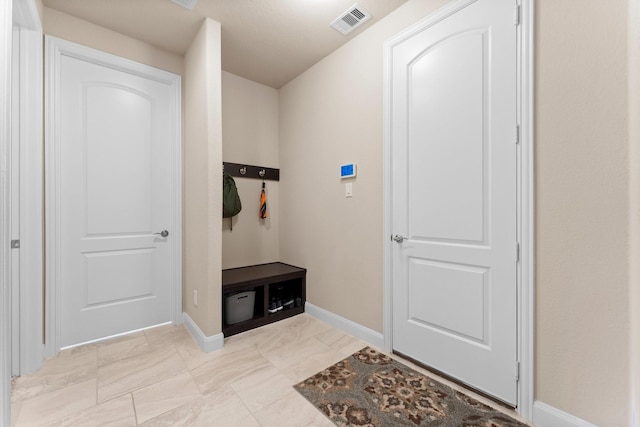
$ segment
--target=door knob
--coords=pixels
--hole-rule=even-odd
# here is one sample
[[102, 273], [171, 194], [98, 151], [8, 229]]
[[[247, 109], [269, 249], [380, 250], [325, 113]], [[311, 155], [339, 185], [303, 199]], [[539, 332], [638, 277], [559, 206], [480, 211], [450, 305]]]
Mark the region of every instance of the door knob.
[[408, 238], [397, 234], [392, 237], [392, 240], [398, 243], [402, 243], [403, 241], [408, 239]]
[[160, 235], [162, 237], [166, 237], [170, 234], [169, 233], [167, 230], [163, 230], [160, 232], [152, 233], [155, 235]]

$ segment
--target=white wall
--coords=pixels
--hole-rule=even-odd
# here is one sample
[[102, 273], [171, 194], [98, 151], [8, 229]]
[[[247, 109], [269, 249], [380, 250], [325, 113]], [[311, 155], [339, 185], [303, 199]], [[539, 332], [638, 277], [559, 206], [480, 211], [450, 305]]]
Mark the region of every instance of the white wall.
[[[279, 168], [278, 91], [227, 72], [222, 72], [223, 161], [229, 162], [274, 168]], [[243, 208], [239, 215], [233, 218], [233, 230], [230, 219], [224, 219], [222, 223], [222, 268], [230, 268], [279, 261], [279, 182], [267, 180], [266, 185], [268, 218], [262, 221], [258, 216], [262, 180], [236, 177], [235, 180]]]
[[[219, 334], [222, 330], [221, 307], [221, 273], [222, 147], [221, 65], [220, 45], [221, 27], [218, 22], [206, 18], [184, 58], [185, 77], [184, 82], [184, 206], [183, 225], [184, 233], [183, 256], [183, 308], [207, 337]], [[193, 291], [198, 291], [198, 304], [194, 304]]]
[[630, 423], [628, 400], [630, 371], [629, 350], [629, 273], [628, 250], [629, 237], [628, 164], [627, 0], [600, 1], [596, 0], [539, 0], [537, 4], [536, 148], [536, 399], [602, 427], [626, 426]]
[[[280, 163], [282, 168], [281, 195], [281, 257], [283, 261], [307, 268], [307, 297], [310, 303], [382, 333], [383, 236], [382, 171], [383, 126], [382, 81], [384, 41], [446, 3], [446, 0], [425, 0], [408, 2], [280, 89]], [[339, 178], [339, 165], [356, 161], [358, 174], [353, 181], [353, 198], [345, 198], [344, 184]]]
[[148, 65], [182, 75], [183, 68], [181, 56], [169, 52], [150, 45], [146, 43], [105, 28], [50, 8], [43, 7], [43, 33], [100, 50]]

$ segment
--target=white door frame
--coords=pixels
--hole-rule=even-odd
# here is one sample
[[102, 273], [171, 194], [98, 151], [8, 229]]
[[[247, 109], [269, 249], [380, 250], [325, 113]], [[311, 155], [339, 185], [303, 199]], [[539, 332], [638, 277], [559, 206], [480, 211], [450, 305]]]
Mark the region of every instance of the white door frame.
[[[28, 304], [27, 294], [21, 288], [19, 304], [28, 308], [23, 310], [11, 305], [11, 251], [10, 247], [11, 233], [11, 220], [8, 197], [12, 188], [11, 167], [12, 162], [10, 149], [12, 114], [9, 93], [11, 95], [12, 37], [20, 37], [20, 71], [26, 73], [21, 76], [19, 87], [26, 97], [21, 96], [19, 112], [24, 118], [19, 123], [21, 139], [19, 145], [29, 143], [27, 151], [20, 161], [20, 181], [35, 168], [41, 171], [42, 157], [32, 157], [42, 144], [41, 123], [42, 82], [41, 53], [41, 23], [34, 0], [14, 1], [3, 1], [0, 10], [0, 75], [0, 92], [2, 101], [0, 105], [0, 290], [2, 294], [0, 312], [0, 425], [10, 425], [10, 397], [12, 316], [17, 319], [20, 338], [20, 360], [21, 370], [34, 366], [39, 367], [42, 361], [42, 353], [37, 351], [37, 346], [42, 344], [42, 333], [34, 333], [30, 327], [35, 323], [28, 323], [23, 327], [21, 319], [35, 313], [36, 317], [30, 320], [38, 323], [38, 314], [42, 316], [42, 304], [35, 302]], [[29, 248], [21, 253], [20, 273], [22, 277], [35, 278], [41, 270], [41, 263], [34, 266], [36, 270], [25, 273], [25, 269], [30, 268], [36, 252], [41, 260], [42, 235], [37, 233], [41, 228], [42, 216], [37, 217], [33, 209], [41, 205], [42, 192], [37, 190], [41, 178], [36, 174], [21, 192], [21, 203], [29, 203], [28, 209], [21, 209], [20, 218], [21, 228], [36, 224], [36, 228], [28, 233]], [[42, 297], [42, 275], [39, 274], [39, 285], [33, 287]], [[30, 365], [31, 360], [35, 360], [35, 365]], [[13, 25], [18, 28], [14, 33]], [[29, 117], [29, 124], [24, 119]], [[30, 212], [27, 218], [25, 212]]]
[[[514, 0], [514, 21], [519, 18], [518, 45], [518, 119], [520, 126], [518, 150], [518, 240], [520, 244], [520, 260], [517, 273], [518, 299], [518, 359], [520, 363], [518, 389], [517, 410], [520, 415], [528, 419], [532, 419], [534, 392], [534, 203], [534, 157], [533, 153], [534, 107], [534, 14], [535, 0]], [[385, 351], [393, 351], [392, 299], [392, 242], [390, 238], [394, 231], [392, 227], [391, 154], [392, 139], [391, 135], [392, 61], [392, 48], [406, 39], [446, 18], [477, 0], [454, 0], [387, 41], [384, 46], [384, 231], [383, 239], [384, 243], [383, 286], [384, 296], [383, 313], [384, 345]]]
[[10, 211], [9, 207], [10, 173], [10, 156], [11, 112], [10, 94], [11, 86], [12, 16], [12, 1], [0, 2], [0, 425], [10, 425], [11, 334], [10, 287], [11, 286], [10, 275], [11, 256], [10, 251]]
[[59, 351], [60, 319], [57, 315], [60, 304], [59, 270], [60, 266], [60, 217], [61, 207], [59, 186], [59, 149], [60, 144], [58, 106], [57, 102], [60, 98], [60, 64], [62, 56], [69, 56], [158, 81], [171, 86], [176, 101], [172, 107], [175, 119], [173, 129], [175, 142], [172, 173], [173, 187], [168, 195], [176, 201], [173, 211], [173, 223], [168, 225], [174, 234], [177, 247], [172, 262], [172, 275], [175, 286], [172, 307], [174, 324], [182, 324], [182, 199], [181, 76], [172, 73], [57, 38], [46, 36], [45, 65], [45, 161], [46, 179], [45, 183], [46, 229], [46, 265], [45, 269], [46, 281], [46, 329], [47, 339], [45, 352], [47, 356], [53, 356]]
[[[43, 131], [42, 127], [43, 111], [42, 54], [43, 50], [42, 29], [41, 21], [34, 0], [14, 0], [13, 22], [14, 26], [13, 37], [18, 46], [16, 57], [19, 75], [12, 77], [17, 80], [19, 90], [19, 104], [18, 111], [13, 111], [13, 120], [17, 122], [20, 151], [19, 174], [19, 182], [11, 183], [14, 188], [19, 185], [20, 191], [19, 237], [20, 245], [19, 283], [17, 287], [19, 295], [14, 297], [12, 329], [18, 334], [19, 347], [12, 350], [17, 351], [19, 362], [16, 373], [23, 375], [40, 369], [44, 358], [43, 325], [43, 175]], [[14, 374], [17, 367], [13, 367]]]

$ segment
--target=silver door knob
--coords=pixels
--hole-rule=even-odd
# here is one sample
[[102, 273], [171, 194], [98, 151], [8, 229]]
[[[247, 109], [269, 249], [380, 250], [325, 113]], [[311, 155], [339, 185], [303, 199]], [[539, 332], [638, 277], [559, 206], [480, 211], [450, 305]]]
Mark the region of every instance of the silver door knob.
[[167, 230], [163, 230], [160, 232], [152, 233], [155, 235], [160, 235], [162, 237], [166, 237], [170, 234], [169, 233]]
[[398, 243], [402, 243], [403, 241], [408, 239], [408, 238], [397, 234], [392, 237], [392, 240]]

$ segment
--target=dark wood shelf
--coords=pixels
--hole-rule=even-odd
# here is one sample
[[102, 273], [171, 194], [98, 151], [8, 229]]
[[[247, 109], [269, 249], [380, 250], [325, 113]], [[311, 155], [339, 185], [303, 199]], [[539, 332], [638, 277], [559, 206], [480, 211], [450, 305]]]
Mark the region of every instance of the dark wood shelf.
[[[299, 314], [303, 313], [306, 300], [306, 269], [278, 262], [222, 270], [222, 277], [223, 311], [222, 313], [223, 334], [227, 337]], [[242, 322], [231, 324], [226, 323], [226, 310], [224, 302], [226, 297], [234, 293], [255, 290], [256, 294], [253, 318]], [[275, 313], [268, 313], [269, 303], [272, 297], [282, 298], [286, 296], [295, 300], [299, 297], [301, 304], [288, 309], [283, 309]]]

